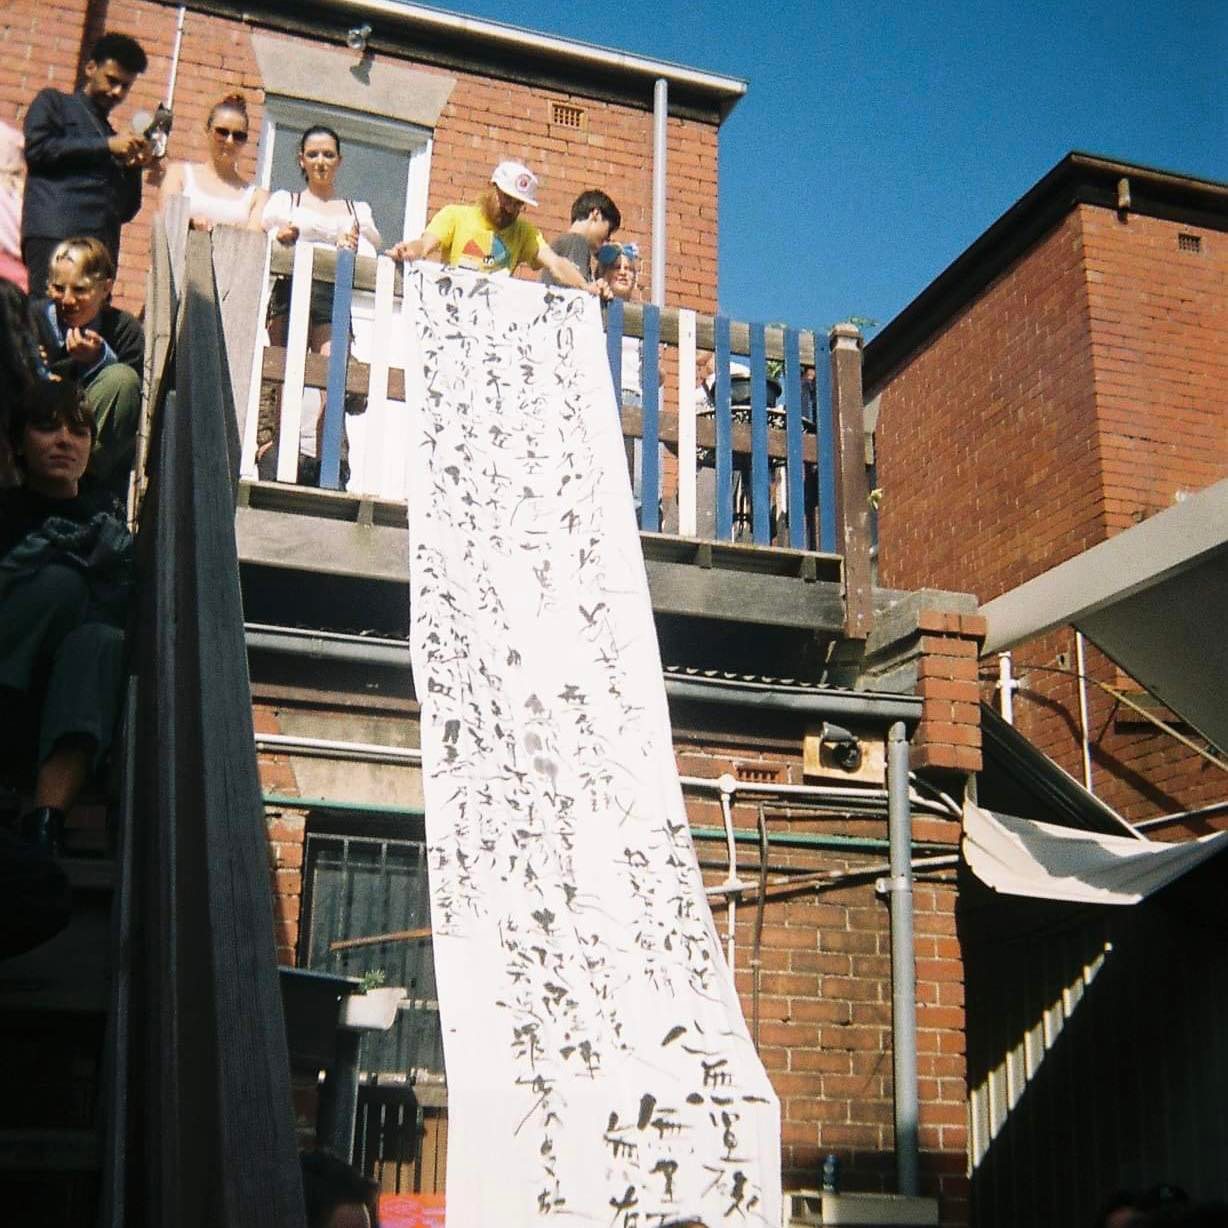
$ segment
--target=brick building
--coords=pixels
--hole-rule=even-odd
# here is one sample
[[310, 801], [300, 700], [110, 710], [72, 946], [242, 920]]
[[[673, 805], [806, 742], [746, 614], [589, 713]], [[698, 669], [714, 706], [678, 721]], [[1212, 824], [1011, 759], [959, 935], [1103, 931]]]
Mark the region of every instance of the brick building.
[[[1228, 282], [1228, 186], [1075, 153], [1061, 161], [866, 346], [866, 400], [875, 409], [877, 478], [885, 493], [879, 521], [881, 582], [898, 587], [933, 585], [970, 589], [986, 602], [1228, 475], [1228, 319], [1224, 302]], [[1097, 794], [1131, 820], [1195, 808], [1224, 799], [1224, 774], [1092, 683], [1086, 690], [1092, 785]], [[1032, 641], [1015, 651], [1015, 719], [1020, 730], [1075, 777], [1083, 776], [1075, 632], [1068, 627]], [[1139, 687], [1090, 646], [1086, 666], [1091, 678], [1139, 696]], [[981, 695], [990, 698], [997, 670], [985, 662]]]
[[[727, 803], [738, 850], [738, 877], [749, 886], [756, 875], [760, 817], [764, 817], [773, 879], [759, 917], [753, 888], [740, 893], [735, 916], [721, 896], [712, 898], [718, 929], [732, 950], [735, 978], [748, 1022], [781, 1103], [785, 1188], [816, 1187], [824, 1155], [840, 1156], [845, 1190], [890, 1192], [894, 1187], [891, 933], [888, 903], [875, 884], [886, 872], [886, 826], [872, 802], [842, 811], [843, 802], [796, 795], [841, 783], [845, 773], [814, 769], [808, 749], [824, 716], [846, 723], [862, 741], [868, 766], [858, 777], [868, 792], [883, 783], [884, 722], [891, 695], [880, 690], [857, 717], [840, 713], [840, 691], [722, 675], [719, 683], [692, 670], [669, 670], [666, 682], [687, 809], [707, 883], [714, 888], [730, 877], [723, 809]], [[319, 645], [267, 630], [249, 635], [258, 745], [274, 869], [279, 961], [320, 966], [320, 946], [330, 937], [412, 928], [423, 916], [356, 904], [339, 929], [322, 902], [345, 880], [352, 892], [371, 867], [338, 868], [368, 841], [377, 840], [387, 861], [420, 856], [422, 782], [416, 760], [418, 710], [404, 648], [386, 641], [384, 661], [357, 666], [319, 658]], [[967, 1224], [967, 1129], [963, 964], [955, 917], [959, 820], [936, 805], [915, 814], [917, 1046], [922, 1192], [938, 1199], [943, 1225]], [[879, 664], [907, 675], [924, 698], [910, 746], [916, 764], [980, 763], [979, 731], [934, 684], [972, 664], [984, 624], [978, 616], [941, 608], [943, 597], [933, 593], [926, 602], [907, 601], [875, 643]], [[432, 974], [419, 953], [384, 946], [375, 957], [394, 978], [428, 985]], [[440, 1072], [430, 1038], [420, 1037], [408, 1060], [426, 1091]], [[345, 762], [344, 742], [408, 749], [372, 762]], [[429, 1188], [442, 1178], [441, 1160], [403, 1167], [400, 1178]], [[301, 1120], [308, 1129], [316, 1111], [312, 1079], [297, 1094]], [[360, 950], [328, 966], [358, 975], [372, 960]], [[395, 1162], [382, 1169], [387, 1189], [399, 1179]], [[795, 889], [774, 880], [785, 872], [801, 879]], [[747, 622], [743, 630], [767, 637], [769, 629]], [[313, 738], [333, 741], [334, 751], [312, 747]], [[883, 678], [867, 672], [866, 685], [882, 685]], [[723, 796], [722, 775], [737, 785]], [[937, 778], [958, 781], [959, 772], [944, 771]]]
[[[388, 158], [370, 163], [378, 174], [411, 174], [399, 212], [388, 204], [385, 242], [416, 234], [442, 204], [476, 197], [496, 162], [509, 156], [531, 164], [542, 182], [534, 221], [549, 237], [568, 227], [570, 201], [586, 187], [605, 187], [621, 206], [624, 236], [647, 246], [651, 228], [653, 84], [661, 76], [669, 82], [667, 223], [670, 236], [666, 289], [669, 303], [714, 310], [717, 284], [717, 142], [719, 127], [746, 89], [744, 82], [545, 36], [527, 36], [493, 23], [476, 23], [476, 37], [457, 19], [414, 5], [273, 3], [255, 7], [220, 2], [187, 6], [179, 49], [170, 158], [194, 160], [204, 157], [204, 121], [213, 102], [236, 90], [248, 98], [252, 129], [262, 135], [245, 153], [245, 172], [293, 188], [298, 172], [277, 139], [318, 118], [337, 124], [342, 136], [381, 149]], [[72, 90], [86, 52], [104, 28], [137, 34], [151, 61], [113, 121], [119, 126], [165, 97], [176, 41], [178, 7], [149, 0], [68, 0], [50, 6], [17, 0], [0, 15], [0, 44], [7, 60], [0, 76], [0, 117], [20, 125], [31, 97], [46, 86]], [[124, 231], [119, 297], [125, 307], [141, 303], [156, 191], [147, 191], [143, 211]], [[346, 47], [347, 30], [371, 23], [367, 57]], [[371, 185], [351, 158], [352, 180], [340, 179], [341, 189], [366, 196]]]
[[[863, 619], [850, 635], [852, 532], [841, 556], [647, 543], [648, 569], [690, 818], [710, 886], [730, 878], [727, 839], [739, 849], [739, 879], [756, 875], [761, 816], [773, 879], [758, 917], [753, 889], [714, 899], [718, 926], [728, 935], [738, 987], [781, 1102], [786, 1184], [814, 1186], [825, 1154], [841, 1156], [847, 1190], [893, 1190], [892, 974], [889, 895], [878, 890], [888, 855], [883, 759], [888, 727], [907, 720], [914, 767], [955, 797], [981, 764], [976, 658], [984, 627], [970, 599], [943, 592], [864, 591]], [[653, 81], [669, 81], [666, 304], [708, 313], [716, 308], [718, 129], [746, 87], [739, 81], [401, 4], [190, 4], [177, 42], [178, 8], [148, 0], [75, 0], [50, 7], [17, 0], [1, 17], [0, 114], [17, 121], [39, 87], [70, 88], [92, 39], [105, 27], [137, 33], [152, 60], [117, 122], [161, 99], [179, 45], [172, 157], [200, 158], [207, 107], [227, 91], [244, 91], [259, 138], [246, 151], [248, 173], [290, 187], [296, 133], [318, 116], [338, 127], [363, 196], [378, 178], [407, 185], [382, 203], [386, 241], [416, 232], [440, 204], [475, 195], [499, 157], [522, 157], [542, 176], [541, 207], [533, 217], [548, 235], [566, 227], [568, 202], [583, 187], [605, 186], [622, 207], [626, 238], [650, 238]], [[406, 647], [405, 508], [362, 497], [242, 483], [236, 525], [279, 963], [350, 974], [381, 965], [403, 978], [423, 1005], [363, 1059], [393, 1097], [408, 1087], [422, 1117], [411, 1161], [381, 1164], [384, 1183], [430, 1189], [441, 1180], [447, 1097], [428, 1011], [433, 988], [429, 946], [361, 947], [338, 959], [329, 943], [425, 924], [417, 708]], [[958, 819], [932, 793], [915, 799], [916, 1006], [921, 1192], [938, 1199], [943, 1225], [968, 1223], [966, 1074], [962, 957], [955, 919]], [[143, 300], [156, 193], [125, 233], [119, 296], [133, 309]], [[851, 802], [821, 792], [845, 784], [847, 772], [823, 761], [818, 728], [826, 718], [849, 726], [864, 755]], [[859, 354], [850, 336], [832, 341], [847, 379], [835, 379], [837, 412], [860, 427]], [[864, 523], [866, 502], [859, 439], [844, 500], [845, 520]], [[314, 1069], [297, 1089], [301, 1125], [310, 1132], [318, 1111]], [[371, 23], [366, 56], [345, 46], [350, 27]]]

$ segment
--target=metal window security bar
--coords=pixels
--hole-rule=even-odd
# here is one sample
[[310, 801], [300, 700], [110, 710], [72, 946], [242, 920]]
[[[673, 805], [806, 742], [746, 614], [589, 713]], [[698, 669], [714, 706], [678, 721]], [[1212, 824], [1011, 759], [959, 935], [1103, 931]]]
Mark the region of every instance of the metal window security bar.
[[393, 1194], [427, 1194], [443, 1192], [446, 1178], [446, 1149], [448, 1124], [446, 1094], [443, 1089], [368, 1083], [359, 1088], [357, 1117], [352, 1160], [360, 1170], [375, 1177], [382, 1191]]
[[432, 946], [429, 936], [409, 940], [395, 939], [336, 949], [336, 942], [427, 929], [430, 925], [426, 854], [424, 841], [308, 832], [305, 854], [305, 884], [304, 961], [309, 968], [355, 977], [379, 971], [388, 985], [404, 987], [407, 997], [390, 1032], [364, 1035], [360, 1066], [368, 1073], [391, 1076], [412, 1082], [441, 1083], [444, 1070]]
[[[607, 351], [625, 438], [642, 440], [642, 470], [639, 483], [641, 529], [688, 537], [836, 553], [838, 506], [833, 361], [824, 331], [734, 321], [726, 317], [614, 300], [606, 312]], [[287, 348], [264, 347], [257, 355], [256, 378], [283, 384], [277, 481], [293, 483], [296, 478], [304, 389], [325, 391], [320, 447], [320, 486], [338, 489], [347, 395], [369, 396], [373, 405], [404, 400], [404, 372], [388, 366], [388, 346], [402, 271], [386, 258], [358, 258], [348, 250], [332, 252], [301, 245], [292, 253], [273, 250], [268, 269], [275, 275], [293, 274]], [[333, 337], [349, 336], [355, 289], [375, 290], [374, 344], [370, 365], [355, 359], [346, 345], [335, 345], [328, 357], [306, 352], [308, 309], [312, 279], [333, 283]], [[623, 404], [624, 340], [637, 340], [642, 405]], [[666, 447], [677, 465], [676, 505], [663, 503], [662, 455]], [[697, 394], [697, 349], [713, 353], [714, 372], [709, 395]], [[254, 421], [245, 444], [244, 472], [254, 470]], [[667, 389], [661, 379], [663, 355], [671, 357], [677, 378]], [[780, 390], [784, 406], [769, 404], [769, 362]], [[746, 365], [749, 375], [731, 374], [731, 364]], [[803, 377], [813, 366], [815, 381]]]

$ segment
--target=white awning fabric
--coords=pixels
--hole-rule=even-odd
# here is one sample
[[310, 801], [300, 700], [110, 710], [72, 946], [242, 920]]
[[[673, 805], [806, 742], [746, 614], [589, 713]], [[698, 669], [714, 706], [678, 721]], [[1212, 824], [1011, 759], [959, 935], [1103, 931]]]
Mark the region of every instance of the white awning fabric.
[[969, 867], [983, 883], [1000, 893], [1052, 900], [1111, 905], [1134, 905], [1228, 847], [1228, 830], [1179, 844], [1148, 841], [1125, 836], [1099, 834], [991, 812], [965, 802], [962, 852]]

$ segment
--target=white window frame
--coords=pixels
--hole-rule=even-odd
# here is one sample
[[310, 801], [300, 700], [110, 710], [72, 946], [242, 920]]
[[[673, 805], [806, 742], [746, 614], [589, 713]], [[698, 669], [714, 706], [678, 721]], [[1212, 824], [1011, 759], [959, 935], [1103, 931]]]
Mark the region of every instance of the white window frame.
[[[431, 158], [433, 150], [433, 130], [401, 121], [298, 97], [267, 95], [265, 104], [261, 135], [258, 181], [265, 189], [270, 187], [274, 144], [278, 124], [303, 128], [315, 123], [325, 123], [336, 131], [343, 141], [353, 139], [406, 152], [410, 155], [406, 184], [404, 224], [402, 239], [416, 239], [426, 227]], [[383, 235], [385, 244], [391, 244], [397, 240]]]

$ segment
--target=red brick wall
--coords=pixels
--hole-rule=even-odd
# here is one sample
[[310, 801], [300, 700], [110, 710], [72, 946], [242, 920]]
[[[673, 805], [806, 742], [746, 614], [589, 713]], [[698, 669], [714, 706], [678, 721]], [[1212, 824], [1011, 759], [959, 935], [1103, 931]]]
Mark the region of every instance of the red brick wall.
[[[841, 1158], [843, 1187], [857, 1191], [895, 1190], [891, 1038], [890, 919], [887, 905], [873, 886], [887, 850], [801, 849], [772, 845], [769, 862], [826, 874], [870, 869], [875, 871], [844, 882], [769, 898], [764, 910], [758, 1006], [759, 1051], [781, 1102], [785, 1186], [816, 1188], [824, 1155], [833, 1151]], [[956, 933], [953, 871], [941, 870], [919, 877], [915, 893], [921, 1162], [923, 1193], [940, 1197], [943, 1225], [967, 1224], [965, 1046], [962, 954]], [[675, 718], [675, 743], [682, 774], [803, 784], [799, 729], [796, 736], [717, 735], [687, 728], [685, 718]], [[770, 836], [839, 835], [886, 842], [885, 819], [823, 816], [773, 805], [767, 821]], [[748, 1024], [753, 1032], [755, 1015], [753, 959], [756, 905], [748, 898], [736, 909], [734, 975]], [[687, 790], [687, 808], [693, 828], [720, 829], [723, 822], [718, 796]], [[710, 886], [725, 879], [727, 856], [723, 839], [700, 839], [696, 846]], [[913, 839], [958, 846], [958, 823], [917, 816]], [[733, 816], [736, 829], [757, 833], [758, 802], [734, 800]], [[755, 844], [738, 844], [741, 878], [756, 881], [758, 855]], [[727, 935], [728, 909], [719, 895], [711, 898], [722, 946]]]
[[[1096, 681], [1129, 692], [1134, 684], [1091, 644], [1086, 646], [1089, 747], [1093, 791], [1130, 821], [1221, 802], [1228, 791], [1228, 777], [1205, 758], [1187, 749], [1096, 685]], [[1075, 632], [1065, 627], [1013, 650], [1013, 670], [1020, 687], [1015, 696], [1015, 726], [1078, 780], [1083, 781], [1078, 689], [1071, 672], [1076, 666]], [[982, 662], [982, 696], [997, 705], [995, 686], [997, 664]], [[1177, 829], [1152, 833], [1158, 838], [1181, 837], [1190, 833]], [[1177, 718], [1162, 707], [1157, 714], [1171, 723]], [[1181, 732], [1198, 740], [1193, 730], [1179, 725]]]
[[[623, 237], [638, 240], [646, 251], [650, 242], [652, 112], [556, 91], [455, 72], [457, 84], [435, 130], [429, 197], [431, 211], [450, 201], [475, 199], [497, 160], [512, 156], [527, 161], [541, 177], [540, 207], [529, 215], [549, 238], [568, 227], [570, 201], [584, 188], [601, 187], [610, 193], [623, 211]], [[146, 0], [70, 0], [49, 6], [19, 0], [0, 17], [0, 42], [7, 60], [0, 72], [0, 118], [20, 123], [32, 94], [47, 84], [68, 90], [75, 86], [89, 10], [105, 10], [106, 27], [135, 34], [150, 55], [150, 67], [114, 120], [121, 128], [139, 107], [152, 108], [166, 88], [174, 34], [176, 8]], [[695, 121], [672, 119], [669, 126], [669, 247], [666, 294], [670, 304], [712, 311], [716, 304], [717, 178], [717, 129]], [[189, 11], [186, 22], [175, 101], [176, 120], [169, 156], [196, 160], [204, 156], [203, 123], [211, 103], [236, 88], [248, 96], [252, 131], [259, 132], [263, 93], [250, 42], [251, 24]], [[135, 310], [143, 297], [151, 215], [157, 204], [156, 191], [148, 191], [145, 209], [124, 231], [119, 301]], [[549, 124], [553, 101], [576, 104], [585, 110], [585, 127], [577, 132]], [[254, 174], [258, 149], [253, 140], [244, 156], [247, 173]], [[643, 283], [652, 275], [645, 259]]]
[[[885, 819], [823, 816], [796, 807], [772, 811], [768, 820], [771, 836], [833, 834], [880, 842], [878, 847], [833, 850], [771, 847], [770, 862], [826, 874], [869, 869], [862, 877], [769, 899], [765, 907], [758, 1006], [760, 1051], [782, 1106], [783, 1163], [788, 1186], [816, 1185], [823, 1157], [834, 1150], [842, 1161], [846, 1189], [892, 1191], [894, 1184], [889, 911], [873, 887], [887, 856]], [[915, 895], [922, 1164], [924, 1192], [940, 1196], [944, 1226], [961, 1228], [967, 1221], [963, 963], [956, 933], [953, 871], [945, 869], [919, 876]], [[727, 772], [742, 780], [802, 784], [802, 723], [765, 733], [742, 729], [722, 734], [690, 726], [685, 715], [674, 722], [679, 772], [710, 779]], [[267, 812], [281, 960], [292, 963], [302, 896], [303, 815], [296, 811]], [[727, 871], [722, 812], [717, 792], [686, 790], [691, 827], [720, 835], [696, 838], [708, 884], [721, 882]], [[747, 898], [736, 911], [734, 975], [749, 1025], [754, 1019], [753, 948], [756, 906]], [[261, 774], [265, 791], [297, 794], [292, 758], [262, 751]], [[940, 818], [916, 816], [913, 838], [957, 849], [958, 824]], [[745, 799], [734, 804], [734, 824], [741, 831], [757, 832], [757, 804]], [[261, 704], [255, 710], [257, 732], [279, 732], [278, 705]], [[738, 844], [741, 877], [755, 880], [756, 845]], [[723, 949], [729, 916], [721, 896], [712, 900]], [[935, 630], [925, 636], [943, 647], [962, 641], [963, 624], [956, 633]]]
[[914, 737], [911, 761], [914, 769], [941, 769], [962, 773], [978, 772], [982, 766], [978, 674], [978, 655], [985, 633], [985, 621], [981, 616], [922, 610], [918, 617], [918, 692], [924, 700], [922, 721]]
[[89, 0], [51, 0], [47, 3], [36, 3], [32, 0], [10, 0], [0, 12], [0, 118], [11, 123], [23, 117], [30, 99], [48, 84], [64, 89], [71, 88], [80, 64]]
[[[1080, 210], [1093, 344], [1092, 349], [1106, 518], [1109, 535], [1171, 505], [1179, 492], [1198, 490], [1228, 476], [1228, 312], [1224, 306], [1228, 279], [1228, 234], [1133, 214], [1123, 223], [1111, 211], [1083, 206]], [[1177, 240], [1180, 233], [1201, 238], [1201, 252], [1182, 251]]]
[[[885, 586], [954, 588], [990, 599], [1167, 506], [1180, 491], [1197, 490], [1228, 475], [1228, 317], [1222, 302], [1228, 278], [1228, 236], [1215, 231], [1082, 205], [960, 312], [883, 387], [876, 438], [879, 482], [886, 494], [880, 511], [880, 576]], [[1132, 819], [1203, 804], [1223, 797], [1223, 783], [1204, 760], [1133, 719], [1112, 697], [1089, 685], [1093, 783], [1098, 795]], [[1016, 652], [1016, 673], [1024, 675], [1014, 708], [1018, 727], [1073, 775], [1082, 775], [1073, 633], [1065, 630], [1025, 646]], [[1089, 674], [1111, 685], [1132, 684], [1093, 649], [1088, 656]], [[1179, 251], [1178, 232], [1200, 236], [1202, 252]], [[985, 662], [982, 695], [990, 699], [996, 668]]]
[[[306, 827], [305, 814], [301, 811], [267, 807], [265, 812], [275, 919], [278, 964], [296, 966], [300, 928]], [[258, 757], [261, 786], [264, 792], [296, 797], [299, 792], [291, 761], [287, 756], [264, 751]], [[280, 734], [281, 730], [276, 707], [257, 703], [253, 710], [256, 734]]]
[[882, 392], [876, 436], [877, 480], [885, 495], [879, 511], [879, 562], [881, 583], [899, 589], [934, 587], [975, 593], [985, 601], [1104, 537], [1104, 518], [1100, 501], [1091, 346], [1080, 229], [1073, 215], [972, 303], [898, 373]]

